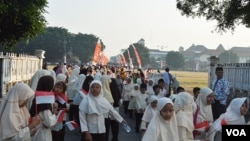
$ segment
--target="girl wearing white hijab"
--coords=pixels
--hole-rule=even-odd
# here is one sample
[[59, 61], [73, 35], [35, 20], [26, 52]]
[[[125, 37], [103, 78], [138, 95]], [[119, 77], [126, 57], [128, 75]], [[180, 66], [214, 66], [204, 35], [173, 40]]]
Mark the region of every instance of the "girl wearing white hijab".
[[113, 104], [114, 102], [114, 100], [112, 96], [110, 88], [111, 78], [107, 75], [102, 75], [100, 79], [100, 80], [102, 84], [102, 86], [104, 97], [108, 100], [110, 104]]
[[140, 93], [139, 86], [138, 84], [134, 84], [133, 89], [129, 94], [130, 100], [129, 98], [129, 102], [128, 109], [134, 111], [135, 110], [135, 106], [136, 98]]
[[113, 107], [107, 99], [103, 97], [102, 84], [99, 80], [95, 80], [90, 83], [90, 89], [88, 94], [86, 98], [82, 100], [82, 101], [79, 107], [80, 124], [82, 133], [83, 135], [82, 137], [87, 141], [105, 141], [105, 131], [106, 133], [104, 118], [104, 114], [108, 113], [115, 119], [120, 123], [125, 122], [122, 117], [121, 117], [117, 111], [115, 111]]
[[[192, 135], [194, 129], [193, 120], [193, 111], [192, 107], [194, 102], [193, 96], [190, 94], [186, 92], [181, 92], [175, 97], [174, 107], [176, 114], [177, 123], [178, 129], [179, 141], [194, 141], [193, 137], [193, 133]], [[198, 139], [197, 141], [199, 141]]]
[[141, 128], [142, 136], [143, 136], [146, 130], [148, 125], [151, 120], [157, 113], [157, 104], [158, 98], [154, 95], [152, 95], [149, 99], [149, 104], [146, 109], [143, 115], [141, 124]]
[[0, 140], [3, 141], [29, 141], [31, 140], [30, 136], [32, 135], [32, 129], [34, 129], [40, 123], [40, 119], [38, 116], [34, 117], [31, 123], [29, 125], [29, 121], [30, 115], [26, 106], [27, 103], [29, 98], [34, 95], [34, 91], [26, 84], [22, 83], [18, 83], [12, 87], [9, 91], [6, 96], [1, 103], [0, 110]]
[[163, 97], [159, 99], [158, 98], [157, 107], [158, 112], [157, 113], [150, 122], [148, 127], [142, 139], [142, 141], [179, 141], [178, 133], [177, 124], [176, 118], [173, 106], [173, 103], [171, 99], [165, 97]]
[[215, 121], [214, 122], [210, 128], [209, 133], [209, 141], [221, 141], [221, 133], [222, 125], [245, 125], [246, 123], [244, 116], [245, 115], [246, 115], [248, 107], [248, 101], [247, 97], [243, 97], [241, 98], [234, 98], [230, 103], [225, 113], [224, 113]]
[[61, 73], [59, 73], [56, 77], [56, 82], [62, 81], [66, 83], [67, 76], [65, 74]]
[[194, 139], [207, 139], [207, 138], [206, 134], [209, 128], [213, 121], [213, 116], [212, 112], [211, 103], [213, 102], [214, 98], [213, 92], [210, 88], [207, 87], [201, 88], [200, 93], [197, 98], [196, 103], [198, 108], [193, 110], [196, 111], [194, 115], [194, 128], [195, 126], [194, 135]]

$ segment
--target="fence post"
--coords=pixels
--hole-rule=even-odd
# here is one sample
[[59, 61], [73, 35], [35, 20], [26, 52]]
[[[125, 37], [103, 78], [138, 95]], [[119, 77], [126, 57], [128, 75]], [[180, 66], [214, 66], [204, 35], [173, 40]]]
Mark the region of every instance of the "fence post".
[[206, 59], [209, 61], [208, 76], [208, 87], [212, 89], [212, 85], [214, 79], [215, 80], [216, 77], [215, 72], [216, 67], [218, 66], [219, 58], [215, 56], [212, 56]]
[[45, 55], [45, 51], [43, 50], [42, 50], [38, 49], [40, 50], [35, 50], [35, 56], [36, 56], [40, 59], [39, 64], [40, 62], [39, 67], [41, 69], [43, 65], [43, 59], [45, 58], [44, 53]]

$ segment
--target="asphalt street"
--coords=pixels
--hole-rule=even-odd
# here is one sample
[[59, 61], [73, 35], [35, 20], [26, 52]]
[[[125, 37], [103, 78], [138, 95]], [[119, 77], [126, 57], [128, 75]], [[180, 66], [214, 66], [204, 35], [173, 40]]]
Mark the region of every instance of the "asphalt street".
[[[123, 109], [123, 107], [120, 107], [120, 110], [119, 110], [122, 117], [126, 120], [128, 124], [131, 128], [132, 129], [130, 133], [126, 133], [122, 126], [120, 124], [119, 135], [119, 141], [139, 141], [141, 140], [141, 136], [140, 133], [136, 133], [134, 129], [135, 125], [135, 118], [132, 119], [128, 117], [128, 116], [124, 114]], [[80, 141], [81, 139], [81, 137], [78, 131], [80, 130], [78, 129], [76, 129], [72, 131], [69, 131], [67, 127], [66, 128], [65, 141]], [[112, 137], [111, 131], [110, 130], [110, 134], [109, 136], [110, 140], [108, 141], [111, 141], [111, 137]]]

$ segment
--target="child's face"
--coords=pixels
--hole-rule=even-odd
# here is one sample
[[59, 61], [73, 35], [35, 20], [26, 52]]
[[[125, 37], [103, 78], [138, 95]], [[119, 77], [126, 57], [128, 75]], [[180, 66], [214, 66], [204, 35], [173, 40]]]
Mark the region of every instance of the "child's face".
[[164, 120], [170, 120], [172, 116], [174, 113], [174, 109], [172, 104], [169, 103], [165, 105], [160, 112], [160, 114]]
[[99, 84], [95, 83], [91, 85], [90, 90], [91, 94], [96, 97], [97, 96], [100, 94], [101, 90], [101, 86]]
[[137, 85], [136, 87], [135, 85], [134, 90], [138, 90], [139, 89]]
[[157, 106], [157, 100], [153, 100], [155, 101], [151, 102], [151, 106], [152, 108], [156, 108]]
[[194, 97], [197, 98], [200, 92], [201, 91], [197, 91], [194, 93]]
[[246, 115], [248, 109], [247, 106], [247, 102], [245, 101], [242, 105], [240, 109], [241, 116], [242, 115]]
[[55, 95], [62, 93], [63, 93], [63, 86], [59, 84], [56, 84], [54, 90], [54, 94], [57, 94]]
[[144, 94], [146, 90], [146, 88], [140, 88], [141, 93]]
[[153, 85], [153, 81], [151, 80], [147, 82], [149, 83], [148, 84], [151, 86]]
[[164, 86], [164, 82], [159, 82], [158, 84], [160, 87], [161, 88], [165, 87]]
[[160, 88], [155, 88], [154, 90], [155, 94], [159, 94], [160, 90]]
[[207, 105], [211, 105], [214, 100], [214, 94], [212, 93], [208, 95], [206, 99], [207, 103]]

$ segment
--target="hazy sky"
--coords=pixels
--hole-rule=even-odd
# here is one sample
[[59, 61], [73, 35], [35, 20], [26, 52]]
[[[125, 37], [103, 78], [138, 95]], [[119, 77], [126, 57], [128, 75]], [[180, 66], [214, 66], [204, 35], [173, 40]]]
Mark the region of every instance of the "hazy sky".
[[48, 26], [54, 26], [66, 28], [69, 32], [74, 33], [93, 34], [101, 38], [106, 47], [104, 53], [109, 56], [118, 55], [121, 49], [126, 49], [131, 43], [135, 43], [142, 38], [145, 40], [146, 47], [153, 49], [160, 49], [161, 45], [167, 51], [173, 50], [177, 51], [180, 46], [183, 46], [185, 50], [193, 44], [198, 45], [205, 45], [207, 48], [214, 49], [221, 43], [227, 50], [234, 46], [250, 47], [250, 28], [246, 28], [243, 26], [238, 26], [233, 34], [229, 31], [221, 35], [218, 33], [212, 33], [216, 25], [216, 21], [207, 21], [203, 19], [196, 18], [194, 19], [181, 16], [180, 12], [176, 7], [176, 0], [49, 0], [47, 11], [48, 12], [45, 17], [48, 22]]

